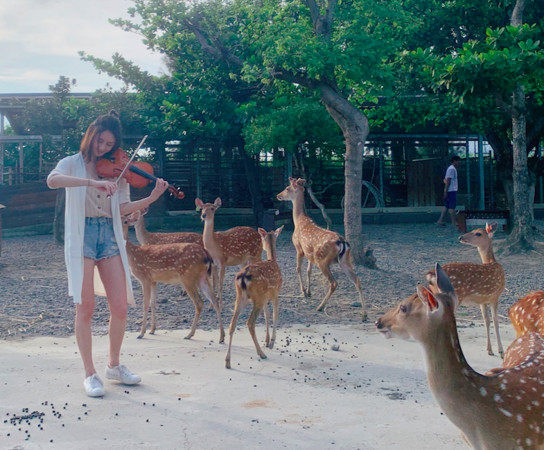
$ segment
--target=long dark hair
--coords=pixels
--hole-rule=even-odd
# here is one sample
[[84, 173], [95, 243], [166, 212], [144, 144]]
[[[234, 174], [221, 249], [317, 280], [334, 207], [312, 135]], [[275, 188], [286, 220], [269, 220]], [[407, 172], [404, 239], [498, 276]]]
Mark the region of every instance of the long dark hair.
[[[113, 135], [115, 139], [114, 145], [110, 153], [118, 149], [121, 145], [121, 125], [117, 111], [112, 110], [110, 113], [99, 116], [96, 120], [91, 123], [86, 131], [84, 136], [80, 144], [80, 150], [86, 162], [91, 161], [92, 145], [95, 139], [104, 131], [110, 131]], [[108, 154], [103, 156], [109, 156]]]

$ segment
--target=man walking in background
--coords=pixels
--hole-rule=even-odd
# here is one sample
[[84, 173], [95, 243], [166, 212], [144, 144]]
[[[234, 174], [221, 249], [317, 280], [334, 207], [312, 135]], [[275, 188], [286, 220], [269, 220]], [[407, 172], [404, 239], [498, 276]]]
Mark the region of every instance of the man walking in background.
[[455, 210], [457, 201], [458, 181], [457, 168], [460, 162], [460, 157], [456, 155], [451, 158], [451, 164], [448, 168], [444, 180], [444, 190], [443, 194], [444, 202], [444, 206], [436, 225], [445, 226], [444, 219], [447, 212], [449, 212], [452, 224], [455, 228], [457, 226], [455, 214]]

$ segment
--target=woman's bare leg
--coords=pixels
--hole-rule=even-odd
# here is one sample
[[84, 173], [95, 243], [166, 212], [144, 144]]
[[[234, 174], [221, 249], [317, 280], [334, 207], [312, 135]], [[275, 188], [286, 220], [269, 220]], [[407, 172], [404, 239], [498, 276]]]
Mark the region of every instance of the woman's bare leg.
[[114, 367], [119, 365], [120, 352], [125, 332], [126, 326], [127, 308], [128, 310], [125, 274], [121, 258], [118, 254], [118, 256], [103, 259], [97, 262], [97, 266], [107, 295], [110, 312], [109, 333], [110, 344], [109, 367]]
[[95, 261], [88, 258], [84, 258], [84, 270], [82, 290], [82, 304], [76, 304], [75, 331], [76, 339], [81, 357], [84, 365], [85, 373], [85, 377], [89, 377], [96, 372], [93, 361], [92, 354], [92, 338], [91, 323], [95, 307], [94, 286], [93, 278]]

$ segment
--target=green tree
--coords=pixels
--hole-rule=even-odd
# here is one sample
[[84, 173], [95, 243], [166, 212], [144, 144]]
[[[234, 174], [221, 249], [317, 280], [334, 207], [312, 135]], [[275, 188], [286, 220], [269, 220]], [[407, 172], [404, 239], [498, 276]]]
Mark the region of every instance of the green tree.
[[[284, 2], [243, 0], [225, 1], [215, 0], [193, 3], [170, 0], [134, 0], [134, 7], [129, 10], [133, 18], [138, 17], [138, 21], [116, 20], [115, 24], [127, 30], [141, 34], [149, 47], [163, 52], [176, 69], [172, 74], [173, 79], [184, 64], [192, 65], [198, 60], [197, 67], [220, 67], [230, 75], [226, 83], [235, 86], [238, 93], [246, 93], [246, 101], [256, 95], [265, 95], [282, 83], [302, 87], [317, 95], [341, 130], [345, 143], [345, 232], [352, 245], [355, 262], [365, 262], [362, 235], [361, 212], [361, 192], [363, 147], [369, 131], [367, 118], [357, 106], [358, 102], [375, 101], [379, 92], [393, 81], [386, 63], [394, 55], [403, 30], [410, 29], [413, 19], [403, 14], [401, 2], [369, 1], [365, 0], [339, 1], [292, 0]], [[114, 62], [111, 68], [115, 72], [120, 66]], [[193, 79], [182, 82], [190, 83]]]
[[[407, 42], [395, 64], [399, 81], [393, 101], [379, 111], [370, 113], [378, 123], [397, 122], [406, 128], [431, 123], [438, 124], [453, 132], [477, 132], [485, 135], [495, 152], [499, 176], [504, 188], [514, 223], [514, 230], [509, 236], [509, 250], [529, 248], [533, 242], [532, 207], [535, 177], [542, 174], [542, 166], [533, 150], [544, 137], [543, 76], [544, 72], [543, 31], [544, 4], [540, 2], [529, 2], [524, 15], [526, 24], [514, 25], [515, 0], [483, 2], [468, 0], [463, 2], [424, 2], [428, 10], [427, 21], [419, 23], [420, 31], [411, 42]], [[526, 120], [525, 143], [514, 142], [513, 120], [522, 112]], [[516, 157], [526, 158], [530, 153], [528, 174], [523, 174], [526, 161], [514, 163]], [[415, 10], [424, 6], [415, 0], [405, 5]], [[520, 95], [519, 86], [523, 86], [524, 95]], [[525, 155], [516, 154], [522, 148]]]

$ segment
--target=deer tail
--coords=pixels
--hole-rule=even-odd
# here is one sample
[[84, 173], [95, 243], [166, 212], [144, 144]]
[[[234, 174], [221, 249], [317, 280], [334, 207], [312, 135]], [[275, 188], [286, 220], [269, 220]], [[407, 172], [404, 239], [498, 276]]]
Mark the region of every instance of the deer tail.
[[205, 253], [205, 256], [203, 261], [204, 263], [207, 267], [207, 272], [210, 277], [212, 273], [213, 261], [213, 259], [207, 250], [204, 249]]
[[340, 261], [347, 257], [349, 255], [350, 245], [349, 243], [342, 238], [341, 238], [336, 241], [336, 245], [338, 249], [338, 251], [337, 260]]
[[249, 268], [247, 266], [243, 271], [243, 272], [238, 274], [235, 281], [237, 286], [243, 291], [247, 291], [248, 285], [252, 277], [249, 272]]

